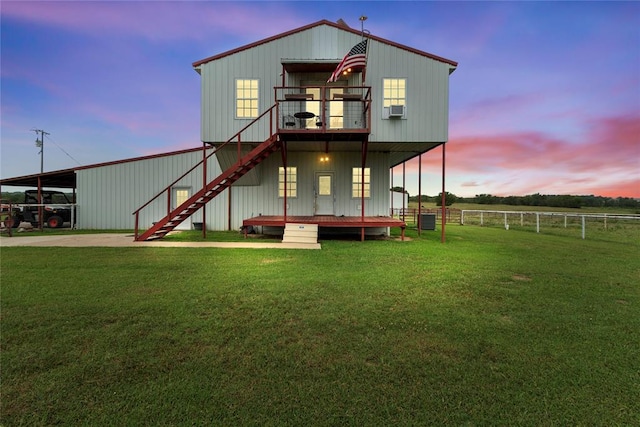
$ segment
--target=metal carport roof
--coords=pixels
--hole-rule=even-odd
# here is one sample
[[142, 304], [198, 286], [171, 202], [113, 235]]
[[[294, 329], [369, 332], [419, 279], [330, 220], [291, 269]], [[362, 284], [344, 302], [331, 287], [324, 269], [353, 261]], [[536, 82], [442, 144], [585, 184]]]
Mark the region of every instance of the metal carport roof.
[[69, 188], [76, 188], [76, 169], [66, 169], [55, 171], [2, 179], [0, 181], [0, 186], [38, 187], [39, 180], [42, 187]]

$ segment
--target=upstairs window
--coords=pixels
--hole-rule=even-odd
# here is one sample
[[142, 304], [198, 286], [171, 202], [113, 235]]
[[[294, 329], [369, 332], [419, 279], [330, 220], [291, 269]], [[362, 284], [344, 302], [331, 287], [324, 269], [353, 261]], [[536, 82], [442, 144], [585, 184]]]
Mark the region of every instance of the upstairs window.
[[387, 108], [393, 105], [406, 105], [406, 79], [402, 78], [384, 78], [383, 81], [383, 107]]
[[354, 167], [352, 170], [352, 198], [359, 198], [362, 196], [362, 192], [363, 186], [364, 188], [364, 197], [369, 199], [370, 195], [370, 168], [364, 168], [364, 186], [362, 184], [363, 180], [362, 168]]
[[254, 118], [258, 117], [258, 79], [236, 79], [236, 118]]
[[[286, 186], [287, 198], [293, 198], [297, 197], [297, 167], [287, 167], [286, 174]], [[285, 194], [285, 170], [283, 167], [279, 167], [278, 190], [279, 197], [283, 198]]]

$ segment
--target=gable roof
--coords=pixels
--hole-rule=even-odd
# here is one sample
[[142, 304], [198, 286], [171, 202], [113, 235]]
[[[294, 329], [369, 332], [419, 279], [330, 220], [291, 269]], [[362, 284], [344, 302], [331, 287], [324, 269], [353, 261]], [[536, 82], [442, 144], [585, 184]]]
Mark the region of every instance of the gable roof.
[[[234, 54], [276, 40], [323, 25], [331, 26], [342, 31], [350, 32], [356, 35], [361, 35], [361, 31], [354, 29], [326, 20], [322, 20], [317, 22], [301, 27], [239, 47], [210, 57], [195, 62], [191, 65], [196, 68], [202, 65]], [[441, 62], [451, 65], [453, 67], [457, 67], [458, 63], [454, 61], [394, 42], [372, 35], [367, 35], [370, 39], [419, 55]]]

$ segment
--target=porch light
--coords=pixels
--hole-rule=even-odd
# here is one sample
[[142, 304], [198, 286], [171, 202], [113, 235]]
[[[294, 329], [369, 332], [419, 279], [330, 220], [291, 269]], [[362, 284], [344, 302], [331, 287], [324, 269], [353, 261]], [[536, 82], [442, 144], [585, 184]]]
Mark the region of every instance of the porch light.
[[330, 160], [328, 155], [324, 155], [320, 156], [320, 161], [321, 163], [325, 163], [329, 161]]

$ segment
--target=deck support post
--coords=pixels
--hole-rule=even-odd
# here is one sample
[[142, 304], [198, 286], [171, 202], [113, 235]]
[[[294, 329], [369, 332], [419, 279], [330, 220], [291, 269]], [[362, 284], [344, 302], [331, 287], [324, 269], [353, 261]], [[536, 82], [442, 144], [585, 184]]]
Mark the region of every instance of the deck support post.
[[[394, 218], [394, 204], [393, 204], [395, 191], [391, 191], [390, 194], [390, 216]], [[390, 172], [390, 185], [391, 189], [395, 188], [394, 185], [394, 172], [393, 167], [391, 167]]]
[[[404, 192], [406, 188], [406, 162], [403, 162], [402, 167], [403, 165], [402, 171], [403, 179], [403, 183], [402, 188]], [[405, 214], [407, 207], [405, 204], [405, 200], [403, 196], [402, 201], [402, 221], [406, 221], [406, 214]]]
[[446, 239], [445, 228], [446, 221], [445, 216], [446, 213], [445, 196], [445, 148], [446, 143], [442, 143], [442, 186], [441, 207], [442, 211], [441, 226], [441, 243], [445, 243]]
[[363, 225], [361, 228], [361, 241], [364, 242], [365, 238], [365, 229], [364, 225], [365, 219], [365, 194], [364, 190], [365, 186], [365, 173], [366, 159], [368, 147], [367, 144], [368, 140], [369, 139], [365, 138], [362, 143], [362, 150], [361, 159], [362, 163], [361, 168], [361, 190], [360, 188], [361, 196], [361, 220]]
[[231, 231], [232, 229], [232, 209], [231, 205], [232, 201], [232, 186], [229, 186], [227, 190], [228, 192], [228, 230]]
[[44, 230], [43, 229], [43, 212], [44, 214], [43, 205], [42, 184], [41, 179], [41, 175], [39, 175], [37, 179], [37, 184], [38, 212], [38, 226], [40, 231]]
[[[203, 161], [202, 159], [203, 165], [203, 189], [206, 188], [207, 182], [207, 164], [206, 149], [206, 145], [203, 140]], [[203, 240], [206, 239], [206, 231], [207, 227], [206, 218], [206, 203], [202, 208], [202, 236]]]
[[287, 168], [287, 145], [284, 141], [281, 147], [282, 162], [284, 171], [284, 195], [283, 199], [284, 203], [283, 209], [284, 215], [284, 223], [287, 224], [287, 195], [288, 191], [287, 184], [288, 179]]
[[418, 216], [417, 220], [418, 230], [418, 236], [421, 236], [421, 232], [422, 224], [421, 225], [422, 218], [421, 212], [422, 205], [421, 205], [422, 171], [422, 153], [419, 154], [418, 175]]

